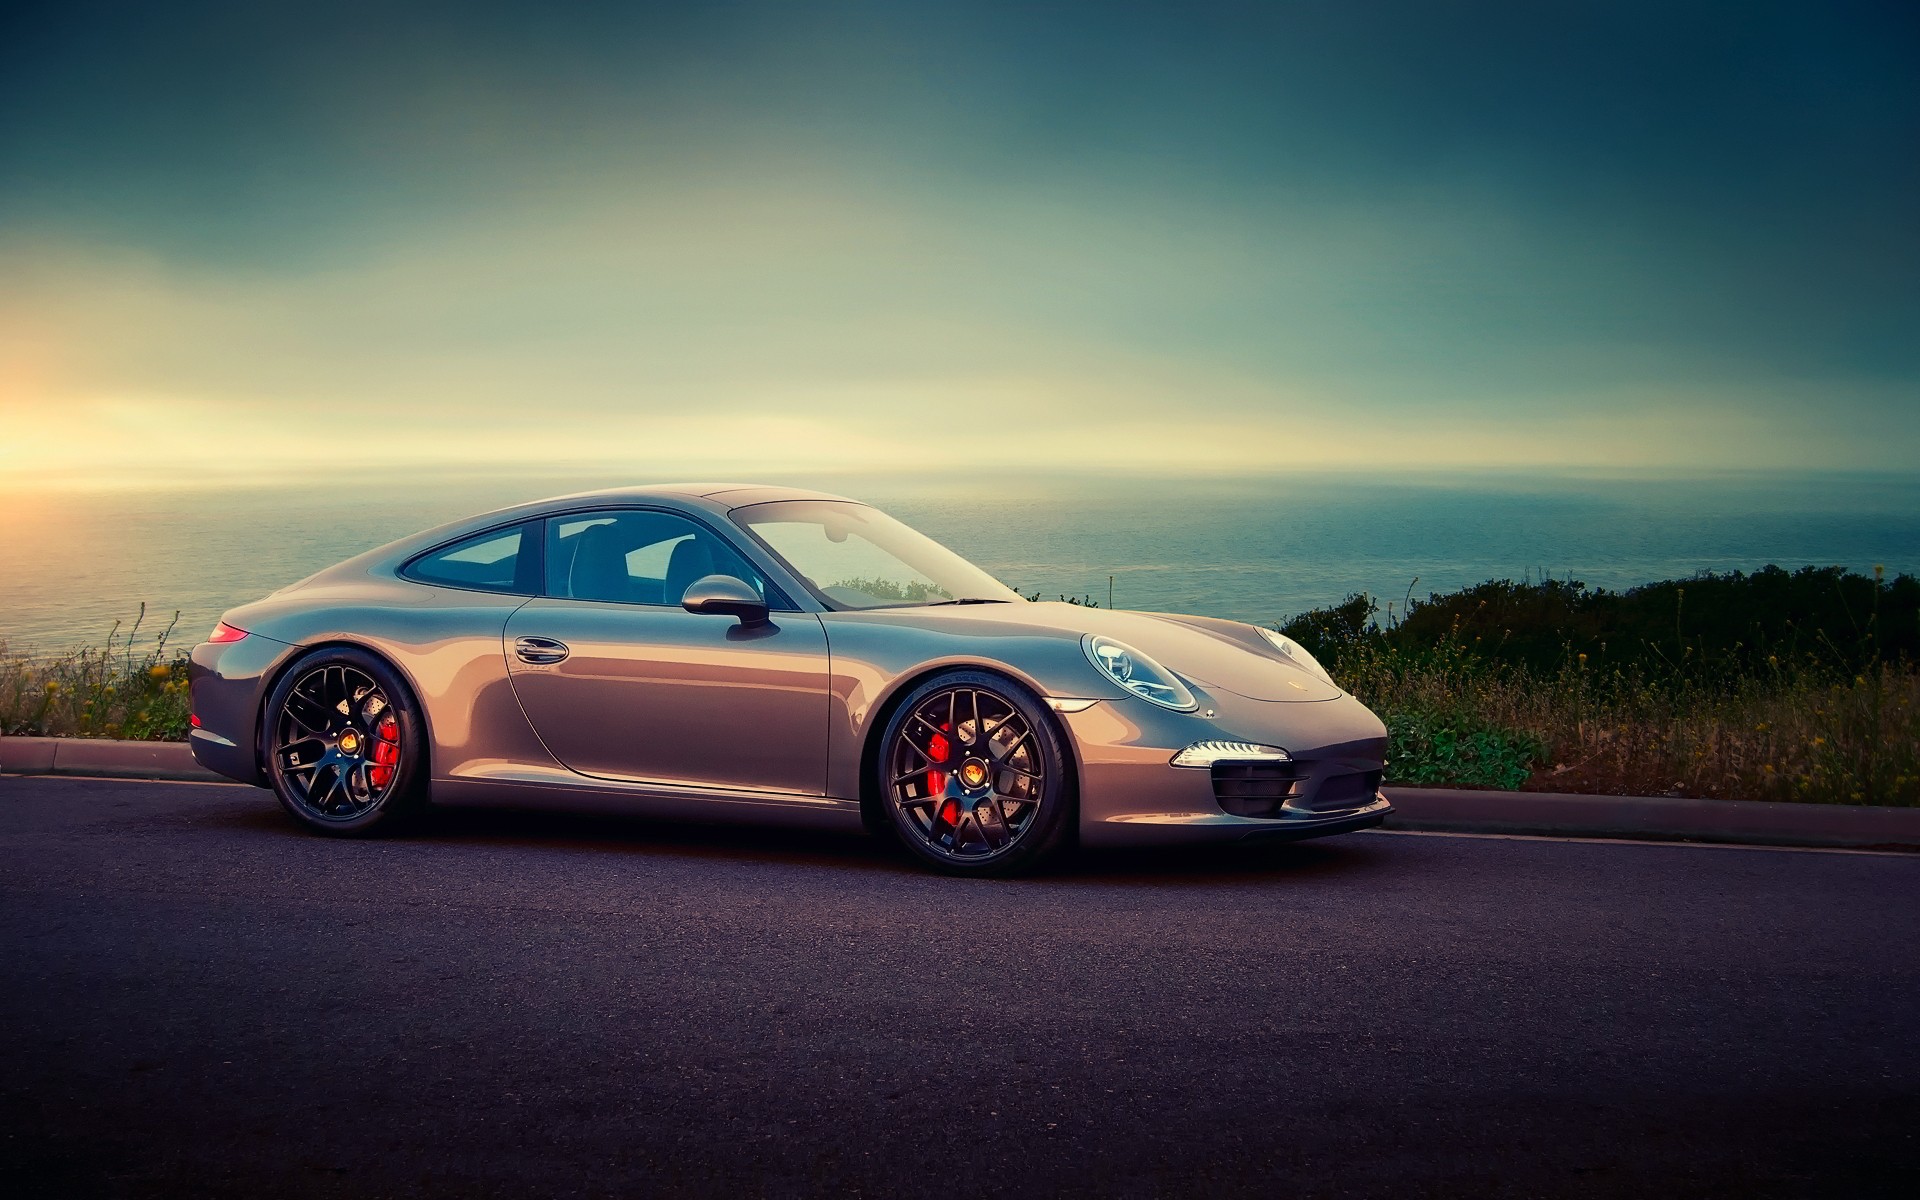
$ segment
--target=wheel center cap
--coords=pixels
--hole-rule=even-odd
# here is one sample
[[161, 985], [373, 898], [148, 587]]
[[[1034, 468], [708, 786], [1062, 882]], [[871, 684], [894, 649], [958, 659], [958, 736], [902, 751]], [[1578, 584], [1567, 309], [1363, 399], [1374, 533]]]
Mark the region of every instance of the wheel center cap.
[[962, 784], [971, 789], [976, 789], [985, 785], [989, 776], [989, 770], [980, 759], [969, 759], [960, 766], [959, 775]]
[[356, 754], [360, 747], [360, 737], [356, 731], [350, 729], [341, 733], [338, 740], [340, 750], [348, 754]]

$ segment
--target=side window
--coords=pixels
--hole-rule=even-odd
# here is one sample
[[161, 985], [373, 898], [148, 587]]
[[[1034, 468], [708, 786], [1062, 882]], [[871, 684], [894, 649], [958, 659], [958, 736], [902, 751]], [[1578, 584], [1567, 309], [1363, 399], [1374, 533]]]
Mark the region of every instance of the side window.
[[740, 577], [766, 597], [768, 584], [733, 548], [709, 530], [688, 518], [665, 512], [634, 510], [593, 512], [547, 519], [547, 594], [554, 597], [678, 607], [687, 587], [701, 577], [718, 573]]
[[531, 595], [534, 590], [523, 560], [527, 540], [524, 536], [525, 526], [518, 526], [508, 530], [493, 530], [443, 548], [411, 562], [401, 571], [404, 576], [421, 582], [464, 588]]

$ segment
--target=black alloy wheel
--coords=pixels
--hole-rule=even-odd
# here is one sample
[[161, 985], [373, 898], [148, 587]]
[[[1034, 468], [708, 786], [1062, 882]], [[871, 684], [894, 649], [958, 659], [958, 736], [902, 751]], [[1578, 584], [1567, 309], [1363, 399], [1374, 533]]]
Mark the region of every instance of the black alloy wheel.
[[348, 648], [317, 652], [300, 661], [283, 676], [268, 703], [264, 755], [270, 782], [283, 807], [311, 830], [332, 834], [358, 834], [387, 829], [415, 808], [421, 790], [425, 739], [408, 690], [392, 669], [372, 654]]
[[895, 711], [882, 741], [880, 792], [893, 828], [911, 852], [940, 871], [968, 875], [1007, 875], [1033, 867], [1067, 840], [1072, 828], [1073, 793], [1066, 778], [1066, 754], [1051, 716], [1027, 689], [1002, 676], [970, 671], [944, 674], [915, 689]]

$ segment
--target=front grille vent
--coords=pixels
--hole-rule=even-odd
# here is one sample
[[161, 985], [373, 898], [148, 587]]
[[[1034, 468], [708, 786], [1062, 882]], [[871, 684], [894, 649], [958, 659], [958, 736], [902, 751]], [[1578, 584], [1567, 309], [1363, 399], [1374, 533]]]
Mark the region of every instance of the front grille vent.
[[1294, 813], [1329, 813], [1361, 808], [1373, 800], [1383, 779], [1380, 771], [1335, 774], [1315, 780], [1310, 773], [1311, 764], [1296, 762], [1221, 762], [1212, 767], [1212, 784], [1217, 803], [1224, 812], [1234, 816], [1271, 819], [1284, 816], [1283, 808]]
[[1321, 780], [1318, 787], [1312, 790], [1311, 795], [1295, 801], [1294, 808], [1312, 812], [1335, 812], [1363, 807], [1375, 798], [1382, 779], [1382, 772], [1377, 771], [1334, 775]]
[[1262, 818], [1278, 818], [1282, 805], [1293, 795], [1301, 781], [1299, 765], [1291, 762], [1221, 762], [1212, 766], [1212, 782], [1216, 799], [1223, 811], [1234, 816]]

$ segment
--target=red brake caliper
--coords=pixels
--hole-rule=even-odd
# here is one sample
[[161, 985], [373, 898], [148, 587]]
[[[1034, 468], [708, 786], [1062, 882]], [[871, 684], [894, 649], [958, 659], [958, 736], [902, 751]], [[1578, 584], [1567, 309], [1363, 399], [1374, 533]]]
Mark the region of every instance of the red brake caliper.
[[391, 779], [399, 759], [398, 734], [397, 721], [389, 714], [383, 717], [376, 727], [376, 739], [373, 749], [373, 764], [369, 770], [369, 779], [374, 787], [384, 788]]
[[[933, 762], [942, 763], [947, 761], [950, 751], [950, 744], [944, 733], [935, 733], [929, 741], [929, 755]], [[947, 779], [946, 771], [931, 768], [927, 773], [927, 794], [932, 796], [945, 790]], [[939, 818], [950, 825], [957, 824], [958, 807], [949, 799], [939, 810]], [[942, 731], [948, 727], [942, 724]]]

